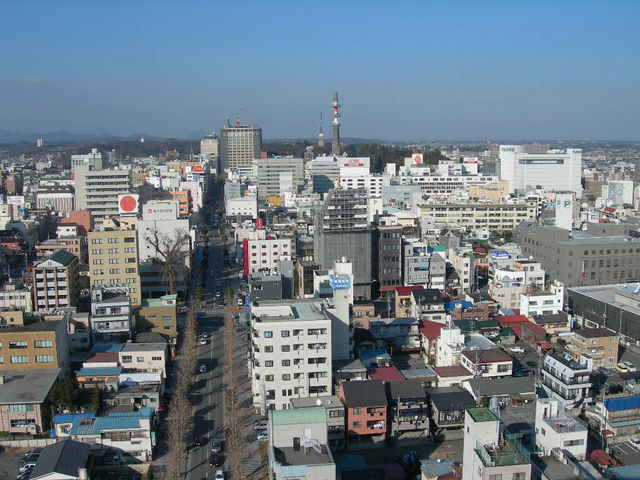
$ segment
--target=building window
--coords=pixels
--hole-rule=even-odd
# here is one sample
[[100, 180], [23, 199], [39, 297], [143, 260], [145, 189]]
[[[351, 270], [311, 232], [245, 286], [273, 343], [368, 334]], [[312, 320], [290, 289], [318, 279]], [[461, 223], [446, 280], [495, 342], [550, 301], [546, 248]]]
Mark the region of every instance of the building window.
[[272, 353], [273, 351], [273, 346], [269, 345], [268, 345], [264, 347], [265, 351], [265, 353]]
[[502, 474], [490, 474], [489, 476], [489, 480], [502, 480]]
[[281, 337], [289, 337], [290, 335], [290, 331], [288, 330], [282, 330], [281, 333]]
[[12, 349], [22, 349], [27, 348], [28, 345], [26, 341], [10, 341], [9, 344], [9, 348]]
[[54, 361], [54, 360], [53, 356], [49, 355], [39, 355], [37, 356], [36, 357], [36, 362], [39, 363], [50, 363]]
[[53, 342], [50, 340], [38, 340], [34, 341], [34, 347], [37, 348], [50, 348], [53, 346]]
[[132, 356], [128, 355], [122, 357], [122, 363], [132, 363]]
[[289, 352], [290, 350], [290, 345], [282, 345], [281, 347], [281, 351], [284, 352]]
[[289, 374], [282, 374], [282, 380], [285, 381], [289, 381], [291, 379], [291, 375]]
[[24, 363], [28, 363], [28, 357], [26, 356], [11, 356], [10, 361], [13, 364]]
[[354, 415], [359, 415], [361, 413], [361, 409], [359, 408], [353, 408], [352, 411]]
[[526, 480], [527, 476], [528, 475], [524, 472], [515, 472], [517, 473], [513, 473], [512, 480]]
[[9, 405], [9, 411], [13, 413], [21, 413], [32, 412], [34, 408], [33, 409], [33, 405], [29, 404], [13, 404]]
[[154, 356], [153, 358], [152, 356], [152, 361], [162, 361], [162, 357], [158, 356]]
[[284, 359], [286, 360], [282, 360], [281, 363], [282, 366], [286, 367], [290, 366], [290, 360], [288, 359]]
[[273, 367], [273, 362], [272, 360], [268, 360], [264, 362], [264, 366], [267, 367]]
[[584, 443], [584, 439], [576, 439], [572, 440], [568, 440], [563, 442], [563, 446], [567, 447], [583, 445]]
[[274, 375], [265, 375], [265, 381], [270, 382], [274, 381]]
[[264, 331], [263, 335], [265, 339], [266, 338], [272, 338], [273, 336], [273, 332], [271, 331]]

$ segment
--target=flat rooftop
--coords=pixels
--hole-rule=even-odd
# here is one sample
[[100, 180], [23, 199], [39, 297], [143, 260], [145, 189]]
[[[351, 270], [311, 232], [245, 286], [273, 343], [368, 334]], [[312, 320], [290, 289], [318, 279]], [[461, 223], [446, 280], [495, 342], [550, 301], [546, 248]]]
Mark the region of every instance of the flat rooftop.
[[4, 371], [0, 371], [0, 375], [4, 377], [4, 383], [0, 385], [0, 404], [29, 403], [42, 403], [45, 399], [58, 376], [61, 370], [57, 368], [50, 368], [48, 369], [26, 370], [22, 371], [16, 370]]
[[313, 465], [334, 464], [333, 460], [326, 445], [322, 445], [321, 453], [312, 448], [305, 448], [301, 446], [299, 450], [296, 450], [292, 447], [273, 448], [273, 452], [277, 462], [284, 466]]
[[490, 409], [486, 408], [470, 408], [466, 410], [475, 422], [482, 422], [497, 421], [498, 419], [494, 413]]
[[312, 321], [325, 320], [326, 318], [322, 312], [318, 301], [314, 302], [299, 302], [288, 305], [282, 303], [266, 305], [264, 301], [257, 306], [252, 306], [252, 315], [256, 317], [258, 322], [271, 322], [294, 321], [300, 320], [307, 321]]
[[576, 287], [569, 288], [566, 290], [575, 292], [597, 301], [612, 305], [622, 310], [627, 311], [636, 315], [640, 315], [640, 308], [634, 307], [625, 303], [620, 302], [616, 297], [617, 294], [627, 297], [638, 295], [638, 301], [640, 301], [640, 295], [636, 294], [636, 290], [640, 291], [640, 283], [634, 283], [617, 284], [598, 286]]

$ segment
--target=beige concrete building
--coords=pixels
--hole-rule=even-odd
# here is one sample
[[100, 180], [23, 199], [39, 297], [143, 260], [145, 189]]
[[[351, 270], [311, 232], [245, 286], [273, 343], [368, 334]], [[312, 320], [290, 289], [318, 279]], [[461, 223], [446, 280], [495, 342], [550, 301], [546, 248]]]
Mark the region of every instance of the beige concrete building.
[[165, 295], [159, 298], [145, 299], [137, 313], [136, 329], [139, 331], [150, 331], [158, 333], [170, 338], [175, 338], [177, 335], [177, 307], [176, 303], [177, 295]]
[[131, 186], [130, 172], [126, 170], [91, 170], [84, 168], [79, 168], [74, 172], [75, 176], [76, 200], [75, 206], [77, 210], [88, 209], [91, 213], [93, 219], [96, 224], [102, 224], [106, 218], [119, 215], [119, 208], [118, 199], [119, 195], [129, 193]]
[[35, 263], [32, 272], [33, 277], [35, 310], [47, 312], [63, 307], [76, 306], [79, 294], [79, 283], [78, 258], [65, 250], [58, 250], [52, 255]]
[[48, 368], [67, 368], [69, 361], [69, 351], [66, 321], [51, 321], [37, 322], [25, 325], [0, 329], [0, 370], [30, 370]]
[[509, 183], [505, 180], [501, 180], [495, 183], [485, 185], [471, 186], [468, 189], [470, 199], [471, 198], [482, 198], [494, 202], [500, 202], [509, 196]]
[[611, 369], [615, 369], [618, 360], [619, 338], [618, 334], [605, 328], [582, 328], [574, 331], [574, 336], [567, 348], [570, 353], [577, 358], [582, 356], [593, 359], [593, 368], [603, 367]]
[[141, 285], [138, 267], [139, 262], [137, 240], [137, 234], [135, 230], [107, 230], [103, 231], [88, 232], [89, 270], [91, 288], [106, 286], [116, 286], [123, 287], [128, 290], [132, 305], [141, 305]]
[[486, 203], [470, 202], [468, 203], [436, 203], [422, 204], [418, 205], [419, 216], [431, 218], [434, 225], [439, 226], [451, 226], [475, 229], [485, 228], [495, 231], [511, 231], [523, 221], [534, 220], [537, 215], [537, 202], [507, 203]]

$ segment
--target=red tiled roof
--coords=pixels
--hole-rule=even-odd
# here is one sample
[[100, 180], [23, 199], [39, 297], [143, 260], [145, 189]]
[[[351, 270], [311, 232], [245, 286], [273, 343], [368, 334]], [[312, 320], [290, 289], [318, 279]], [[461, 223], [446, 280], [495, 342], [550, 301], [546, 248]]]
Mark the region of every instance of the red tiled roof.
[[396, 294], [400, 296], [406, 296], [410, 295], [411, 292], [415, 290], [421, 290], [425, 289], [421, 286], [401, 286], [395, 288]]
[[432, 367], [435, 372], [436, 372], [437, 376], [443, 378], [448, 377], [452, 377], [471, 376], [471, 373], [464, 367], [460, 365], [456, 365], [454, 366]]
[[386, 367], [374, 368], [368, 371], [368, 376], [370, 380], [386, 381], [390, 381], [405, 380], [405, 378], [399, 370], [395, 366]]
[[527, 322], [520, 325], [524, 328], [535, 334], [546, 334], [546, 330], [541, 326], [531, 322]]
[[86, 361], [86, 363], [109, 362], [118, 362], [119, 357], [117, 352], [97, 352], [91, 357]]
[[515, 323], [519, 323], [528, 322], [528, 318], [526, 316], [522, 315], [505, 315], [503, 316], [498, 316], [496, 317], [500, 324], [504, 326], [511, 326], [511, 324]]
[[421, 324], [420, 331], [421, 335], [430, 340], [433, 340], [440, 337], [441, 330], [444, 326], [444, 324], [436, 322], [430, 321], [422, 321]]

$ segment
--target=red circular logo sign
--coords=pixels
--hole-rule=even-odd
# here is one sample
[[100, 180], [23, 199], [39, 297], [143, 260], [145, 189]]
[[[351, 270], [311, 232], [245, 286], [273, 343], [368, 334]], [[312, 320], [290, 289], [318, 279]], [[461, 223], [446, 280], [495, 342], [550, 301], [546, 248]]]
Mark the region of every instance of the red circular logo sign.
[[130, 212], [135, 210], [137, 206], [137, 202], [135, 198], [131, 196], [125, 196], [120, 199], [120, 209], [127, 212]]

